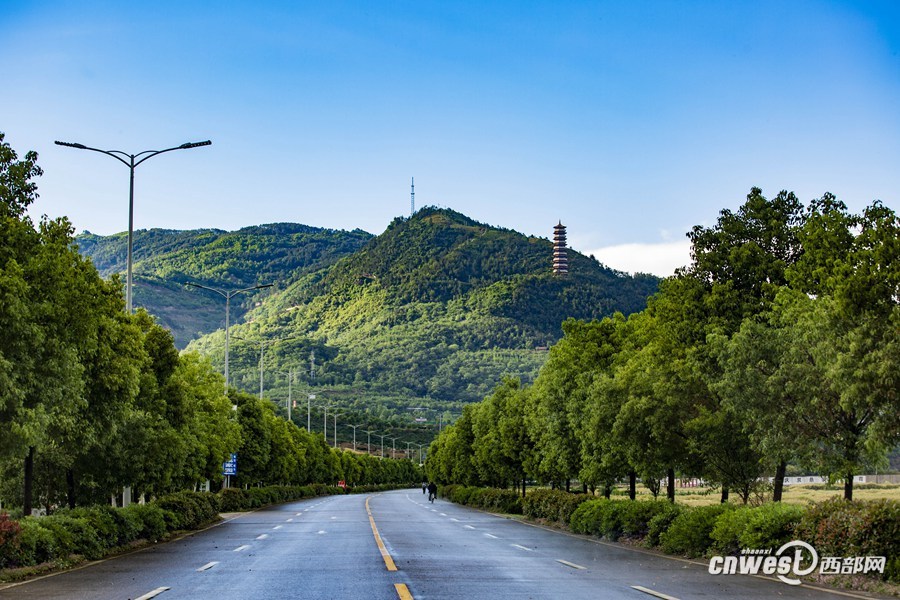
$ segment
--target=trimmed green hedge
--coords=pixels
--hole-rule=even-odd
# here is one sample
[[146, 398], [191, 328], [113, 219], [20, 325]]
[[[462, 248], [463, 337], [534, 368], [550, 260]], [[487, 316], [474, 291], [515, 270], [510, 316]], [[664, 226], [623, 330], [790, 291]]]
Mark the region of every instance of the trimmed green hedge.
[[[342, 494], [346, 491], [339, 487], [316, 484], [304, 486], [278, 486], [244, 489], [229, 488], [215, 494], [204, 492], [182, 492], [166, 495], [144, 505], [133, 504], [122, 509], [104, 505], [64, 509], [46, 517], [28, 517], [18, 520], [11, 519], [5, 514], [0, 514], [0, 568], [25, 567], [67, 558], [73, 555], [93, 560], [101, 558], [116, 548], [125, 546], [138, 540], [158, 541], [174, 531], [198, 529], [218, 519], [220, 512], [243, 511], [271, 504], [330, 494]], [[398, 486], [366, 486], [355, 491], [380, 491]]]
[[523, 514], [530, 518], [541, 519], [568, 525], [571, 517], [580, 504], [594, 497], [586, 494], [573, 494], [561, 490], [543, 489], [537, 489], [528, 493], [522, 501]]
[[670, 511], [671, 504], [666, 501], [609, 500], [602, 498], [585, 501], [571, 514], [570, 527], [575, 532], [596, 535], [615, 541], [623, 535], [632, 538], [642, 538], [647, 535], [650, 522], [657, 514]]
[[439, 487], [438, 495], [453, 502], [485, 510], [507, 514], [522, 514], [522, 504], [520, 495], [516, 491], [493, 488], [472, 487], [459, 485], [447, 485]]
[[660, 534], [659, 539], [660, 548], [667, 553], [684, 555], [690, 557], [702, 556], [712, 545], [714, 541], [711, 536], [714, 527], [718, 518], [725, 513], [734, 510], [734, 506], [729, 503], [686, 508], [672, 520], [668, 528]]
[[900, 502], [895, 500], [851, 501], [835, 498], [808, 506], [795, 531], [795, 535], [813, 545], [821, 556], [884, 556], [888, 559], [883, 579], [900, 583]]

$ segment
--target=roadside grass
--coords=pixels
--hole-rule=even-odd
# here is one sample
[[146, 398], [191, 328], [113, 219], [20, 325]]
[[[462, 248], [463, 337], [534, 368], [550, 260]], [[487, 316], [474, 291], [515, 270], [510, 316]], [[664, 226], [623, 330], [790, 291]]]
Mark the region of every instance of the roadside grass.
[[[805, 505], [814, 502], [819, 502], [835, 497], [843, 497], [843, 484], [831, 486], [820, 484], [796, 484], [784, 487], [782, 501], [788, 503]], [[720, 503], [720, 488], [695, 487], [693, 488], [676, 488], [675, 503], [693, 506], [702, 506]], [[868, 500], [887, 499], [900, 501], [900, 484], [856, 484], [853, 491], [853, 500]], [[761, 494], [750, 497], [750, 504], [756, 504], [772, 500], [772, 492], [770, 488]], [[638, 485], [636, 494], [639, 499], [651, 499], [652, 495], [646, 487]], [[613, 497], [627, 497], [628, 492], [627, 485], [614, 488]], [[741, 504], [741, 498], [732, 492], [728, 502], [735, 504]], [[661, 500], [665, 500], [665, 487], [657, 498]]]

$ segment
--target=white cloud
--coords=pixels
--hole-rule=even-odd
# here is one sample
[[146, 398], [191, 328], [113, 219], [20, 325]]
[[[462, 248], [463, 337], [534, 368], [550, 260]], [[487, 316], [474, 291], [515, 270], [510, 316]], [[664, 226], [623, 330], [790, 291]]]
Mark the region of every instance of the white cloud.
[[602, 263], [614, 269], [632, 274], [638, 272], [649, 273], [662, 277], [667, 277], [673, 275], [676, 269], [688, 265], [690, 261], [690, 242], [686, 240], [677, 242], [647, 243], [632, 243], [606, 247], [586, 252], [586, 254], [592, 254]]

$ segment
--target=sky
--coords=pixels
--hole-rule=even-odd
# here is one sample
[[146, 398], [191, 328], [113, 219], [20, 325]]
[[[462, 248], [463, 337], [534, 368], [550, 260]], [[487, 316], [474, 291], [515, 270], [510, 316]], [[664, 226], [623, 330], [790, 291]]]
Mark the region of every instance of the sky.
[[208, 2], [158, 0], [154, 2], [0, 0], [0, 36], [6, 49], [0, 65], [0, 130], [19, 155], [35, 149], [44, 172], [32, 215], [68, 216], [78, 231], [109, 234], [128, 230], [128, 168], [106, 155], [53, 145], [54, 139], [133, 154], [209, 139], [213, 145], [154, 156], [135, 170], [135, 229], [226, 229], [279, 221], [380, 234], [395, 217], [410, 214], [410, 178], [415, 177], [416, 204], [449, 207], [481, 222], [549, 238], [557, 221], [568, 226], [569, 246], [619, 270], [667, 275], [690, 261], [686, 234], [694, 225], [713, 226], [721, 210], [738, 208], [754, 185], [770, 198], [782, 190], [794, 191], [804, 203], [832, 191], [856, 213], [875, 200], [900, 209], [900, 3], [892, 1], [566, 1]]

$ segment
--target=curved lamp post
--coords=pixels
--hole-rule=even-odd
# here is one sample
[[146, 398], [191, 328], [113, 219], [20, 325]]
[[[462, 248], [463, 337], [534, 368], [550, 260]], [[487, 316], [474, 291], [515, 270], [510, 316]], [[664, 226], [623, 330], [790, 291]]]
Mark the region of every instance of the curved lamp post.
[[135, 168], [152, 157], [160, 154], [176, 150], [188, 149], [211, 145], [211, 141], [207, 141], [185, 143], [178, 146], [161, 150], [149, 150], [133, 154], [117, 150], [102, 150], [97, 148], [89, 147], [79, 143], [74, 143], [55, 141], [56, 145], [97, 152], [110, 156], [123, 163], [130, 171], [129, 210], [126, 285], [126, 310], [128, 314], [132, 313], [133, 306], [132, 295], [133, 231], [134, 177]]

